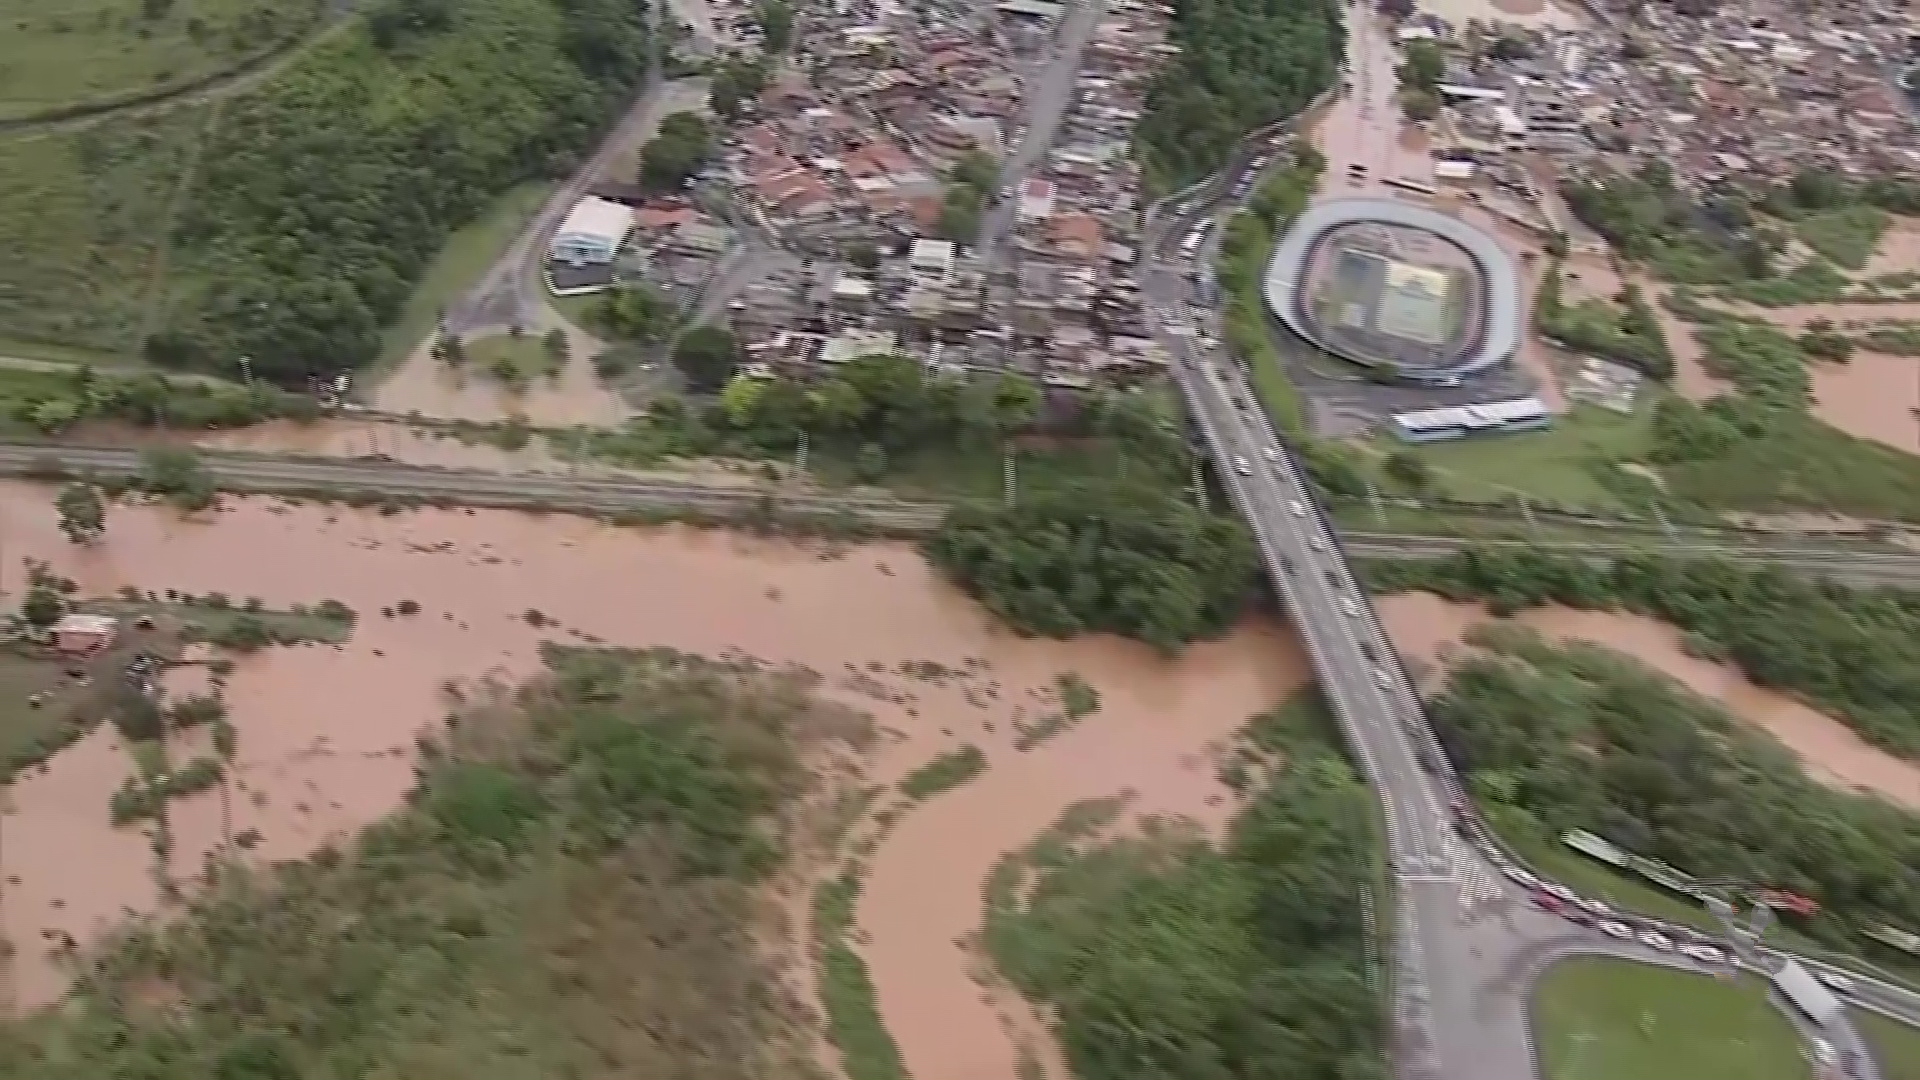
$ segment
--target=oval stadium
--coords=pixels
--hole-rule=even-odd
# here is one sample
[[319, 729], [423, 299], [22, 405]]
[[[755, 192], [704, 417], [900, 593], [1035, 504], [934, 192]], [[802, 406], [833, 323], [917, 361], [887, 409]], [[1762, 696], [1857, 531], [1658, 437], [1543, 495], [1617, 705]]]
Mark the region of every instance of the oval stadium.
[[1306, 208], [1277, 247], [1267, 273], [1264, 292], [1269, 307], [1295, 334], [1328, 353], [1410, 382], [1445, 385], [1508, 361], [1521, 343], [1519, 282], [1512, 260], [1496, 241], [1476, 228], [1430, 208], [1389, 199], [1353, 198], [1320, 203]]

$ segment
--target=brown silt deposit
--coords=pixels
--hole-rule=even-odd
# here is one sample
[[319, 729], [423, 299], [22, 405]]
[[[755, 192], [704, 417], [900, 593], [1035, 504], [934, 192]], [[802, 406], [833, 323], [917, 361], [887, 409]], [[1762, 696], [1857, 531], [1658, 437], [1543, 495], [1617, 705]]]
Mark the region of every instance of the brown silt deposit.
[[[1642, 616], [1551, 607], [1525, 611], [1514, 620], [1555, 639], [1588, 641], [1630, 655], [1706, 697], [1717, 700], [1728, 712], [1771, 734], [1801, 759], [1811, 775], [1835, 786], [1873, 792], [1902, 805], [1920, 810], [1920, 767], [1869, 745], [1844, 724], [1790, 697], [1756, 686], [1734, 667], [1692, 657], [1683, 650], [1680, 633], [1671, 626]], [[1385, 627], [1403, 654], [1433, 664], [1445, 663], [1449, 649], [1458, 649], [1465, 631], [1488, 617], [1480, 605], [1451, 603], [1428, 593], [1388, 597], [1378, 604]]]
[[[710, 656], [745, 655], [820, 671], [825, 692], [872, 713], [888, 735], [871, 769], [887, 783], [943, 751], [970, 741], [989, 753], [993, 766], [973, 783], [914, 810], [883, 849], [862, 914], [885, 1010], [924, 1079], [942, 1070], [927, 1058], [929, 1020], [971, 991], [951, 938], [979, 925], [979, 884], [998, 853], [1020, 848], [1074, 800], [1134, 788], [1141, 808], [1215, 818], [1224, 813], [1203, 748], [1302, 682], [1302, 664], [1288, 635], [1263, 621], [1171, 662], [1109, 637], [1062, 643], [1022, 639], [1003, 629], [902, 545], [864, 546], [833, 555], [783, 542], [683, 529], [625, 530], [578, 518], [432, 509], [393, 516], [262, 499], [227, 499], [223, 510], [185, 521], [167, 507], [116, 506], [100, 544], [78, 549], [61, 538], [47, 489], [0, 484], [10, 556], [40, 556], [80, 583], [82, 595], [109, 594], [122, 585], [261, 598], [273, 610], [337, 598], [360, 614], [350, 643], [282, 648], [238, 658], [225, 692], [239, 741], [230, 787], [172, 801], [173, 877], [187, 888], [207, 854], [229, 848], [254, 859], [297, 858], [390, 812], [413, 784], [414, 738], [448, 713], [450, 690], [483, 678], [515, 681], [537, 670], [540, 643], [666, 645]], [[15, 783], [15, 811], [5, 819], [5, 930], [18, 949], [14, 995], [23, 1006], [53, 1001], [66, 981], [41, 930], [69, 933], [83, 946], [125, 913], [159, 911], [152, 850], [139, 828], [111, 828], [107, 800], [134, 767], [108, 726]], [[1036, 720], [1062, 672], [1077, 672], [1101, 692], [1100, 711], [1026, 754], [1013, 750], [1015, 711]], [[982, 1042], [1000, 1037], [969, 1010], [944, 1017]], [[182, 761], [208, 752], [206, 733], [179, 735], [172, 754]], [[908, 677], [905, 668], [930, 660], [968, 678]], [[943, 962], [904, 978], [916, 949]], [[405, 599], [420, 605], [417, 615], [381, 614]], [[971, 1051], [1011, 1061], [1010, 1047]]]

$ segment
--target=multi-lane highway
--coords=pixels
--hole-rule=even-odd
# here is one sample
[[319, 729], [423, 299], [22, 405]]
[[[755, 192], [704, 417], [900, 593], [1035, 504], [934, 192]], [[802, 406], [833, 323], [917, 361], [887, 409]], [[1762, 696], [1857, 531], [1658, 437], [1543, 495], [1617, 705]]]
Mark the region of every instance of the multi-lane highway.
[[[1276, 588], [1296, 622], [1321, 686], [1381, 804], [1399, 906], [1392, 935], [1396, 950], [1393, 1058], [1404, 1080], [1532, 1080], [1535, 1067], [1525, 1019], [1526, 958], [1516, 947], [1567, 931], [1525, 907], [1494, 904], [1495, 920], [1463, 918], [1462, 883], [1473, 879], [1489, 883], [1490, 901], [1503, 895], [1498, 876], [1451, 830], [1448, 786], [1423, 766], [1416, 733], [1425, 728], [1418, 704], [1298, 465], [1272, 432], [1238, 369], [1198, 358], [1188, 337], [1182, 337], [1178, 381], [1238, 508], [1247, 518]], [[1518, 924], [1532, 924], [1530, 933], [1515, 933]]]
[[[1243, 152], [1229, 168], [1150, 218], [1142, 280], [1145, 293], [1169, 318], [1162, 335], [1175, 355], [1176, 379], [1227, 489], [1255, 535], [1268, 575], [1299, 629], [1315, 673], [1358, 762], [1379, 797], [1394, 880], [1392, 1061], [1401, 1080], [1531, 1080], [1539, 1069], [1528, 1024], [1528, 997], [1536, 977], [1560, 957], [1587, 952], [1695, 968], [1671, 952], [1674, 941], [1699, 941], [1692, 931], [1635, 918], [1624, 942], [1515, 901], [1530, 878], [1483, 828], [1454, 833], [1456, 808], [1473, 822], [1457, 777], [1442, 752], [1409, 680], [1353, 574], [1344, 547], [1314, 499], [1302, 468], [1277, 437], [1239, 365], [1208, 347], [1218, 329], [1177, 260], [1173, 242], [1202, 220], [1230, 213], [1254, 183], [1243, 181], [1272, 145], [1263, 139]], [[1356, 91], [1334, 103], [1349, 116], [1335, 128], [1332, 159], [1369, 165], [1365, 186], [1403, 170], [1398, 146], [1384, 147], [1377, 133], [1392, 126], [1392, 54], [1356, 6], [1351, 49]], [[1920, 996], [1892, 984], [1852, 977], [1843, 999], [1912, 1023], [1920, 1021]], [[1869, 1080], [1878, 1074], [1858, 1035], [1842, 1020], [1826, 1032], [1843, 1054], [1850, 1075]], [[1748, 958], [1768, 969], [1791, 958], [1762, 949]], [[1378, 542], [1349, 537], [1356, 554], [1379, 554]], [[1356, 184], [1350, 169], [1330, 174], [1329, 185]], [[1403, 556], [1410, 548], [1392, 537], [1386, 552]]]

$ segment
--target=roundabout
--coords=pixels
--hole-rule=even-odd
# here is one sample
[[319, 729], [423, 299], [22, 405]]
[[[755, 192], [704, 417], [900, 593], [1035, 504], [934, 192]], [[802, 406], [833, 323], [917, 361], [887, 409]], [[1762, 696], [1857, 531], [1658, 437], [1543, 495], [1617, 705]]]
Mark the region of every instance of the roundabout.
[[1509, 362], [1521, 343], [1521, 307], [1518, 274], [1507, 252], [1486, 233], [1431, 208], [1389, 199], [1353, 198], [1318, 203], [1303, 212], [1275, 249], [1263, 287], [1268, 308], [1297, 335], [1328, 353], [1408, 382], [1456, 386], [1463, 378]]

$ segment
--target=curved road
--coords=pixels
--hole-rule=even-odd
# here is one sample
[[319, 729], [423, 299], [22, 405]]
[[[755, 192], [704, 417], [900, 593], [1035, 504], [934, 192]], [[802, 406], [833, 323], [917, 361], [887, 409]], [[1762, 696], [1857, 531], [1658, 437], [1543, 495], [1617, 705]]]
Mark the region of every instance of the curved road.
[[[1529, 1005], [1534, 976], [1553, 958], [1588, 952], [1691, 967], [1666, 954], [1606, 938], [1514, 901], [1517, 864], [1479, 828], [1456, 835], [1452, 827], [1456, 811], [1472, 827], [1470, 804], [1429, 725], [1411, 682], [1353, 573], [1340, 537], [1315, 499], [1302, 467], [1277, 437], [1239, 366], [1205, 356], [1184, 317], [1205, 321], [1206, 311], [1184, 311], [1192, 295], [1178, 271], [1163, 260], [1166, 240], [1219, 210], [1258, 148], [1253, 148], [1150, 231], [1143, 283], [1146, 293], [1171, 318], [1166, 330], [1178, 385], [1236, 506], [1250, 524], [1270, 580], [1295, 620], [1316, 675], [1361, 769], [1380, 800], [1396, 894], [1390, 1057], [1401, 1080], [1534, 1080], [1540, 1066], [1531, 1040]], [[1920, 994], [1854, 975], [1854, 991], [1839, 996], [1912, 1023], [1920, 1022]], [[1364, 31], [1349, 38], [1362, 64], [1360, 106], [1365, 112], [1394, 107], [1369, 85], [1391, 62]], [[1844, 1053], [1853, 1076], [1871, 1080], [1878, 1074], [1857, 1033], [1842, 1019], [1825, 1033]], [[1385, 537], [1392, 554], [1437, 553], [1444, 541]], [[1828, 568], [1872, 564], [1874, 557], [1833, 555]], [[1787, 955], [1765, 949], [1752, 959], [1760, 965], [1783, 963]], [[1693, 932], [1672, 928], [1675, 941], [1697, 938]], [[1367, 552], [1365, 542], [1349, 536], [1354, 551]]]

